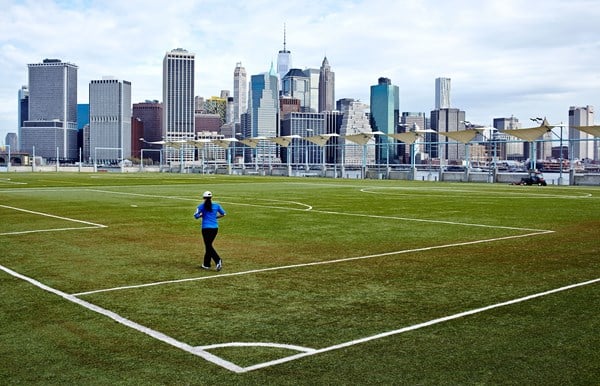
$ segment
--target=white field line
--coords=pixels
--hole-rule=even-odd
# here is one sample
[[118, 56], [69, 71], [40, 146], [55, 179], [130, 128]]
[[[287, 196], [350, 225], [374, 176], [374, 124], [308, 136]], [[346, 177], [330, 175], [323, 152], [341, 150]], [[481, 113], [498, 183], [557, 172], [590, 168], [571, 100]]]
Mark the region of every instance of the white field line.
[[217, 348], [234, 347], [261, 347], [280, 348], [297, 351], [309, 353], [317, 351], [314, 349], [301, 346], [286, 344], [269, 343], [261, 342], [229, 342], [231, 343], [216, 344], [201, 346], [196, 347], [204, 350], [208, 350]]
[[27, 183], [25, 182], [21, 182], [11, 181], [11, 179], [9, 178], [0, 178], [0, 183], [12, 184], [17, 185], [27, 185]]
[[522, 302], [579, 287], [589, 285], [600, 282], [600, 277], [589, 281], [574, 284], [546, 291], [511, 300], [467, 311], [435, 319], [429, 321], [398, 329], [355, 340], [350, 341], [327, 347], [304, 352], [275, 360], [254, 365], [243, 368], [243, 372], [246, 372], [263, 368], [287, 362], [301, 358], [326, 352], [348, 347], [366, 342], [391, 336], [445, 322], [502, 307]]
[[[303, 211], [307, 211], [312, 210], [312, 206], [299, 202], [282, 200], [268, 199], [255, 199], [260, 201], [289, 203], [296, 205], [304, 207], [303, 209], [284, 207], [275, 206], [269, 205], [249, 204], [245, 203], [236, 203], [221, 201], [219, 202], [229, 204], [243, 206], [260, 207], [274, 209], [292, 210]], [[202, 199], [195, 198], [171, 196], [155, 195], [139, 193], [123, 192], [119, 192], [97, 189], [86, 189], [84, 190], [102, 193], [121, 195], [126, 195], [143, 197], [154, 198], [159, 198], [176, 200], [191, 201], [200, 203]]]
[[[314, 210], [319, 213], [416, 221], [468, 226], [477, 226], [504, 229], [536, 231], [534, 233], [436, 246], [405, 250], [372, 255], [294, 265], [205, 277], [184, 279], [94, 291], [70, 295], [45, 285], [39, 282], [0, 265], [0, 269], [16, 277], [26, 281], [42, 289], [53, 293], [88, 309], [106, 316], [124, 325], [146, 334], [154, 338], [209, 361], [236, 373], [242, 373], [290, 361], [307, 356], [346, 347], [443, 322], [461, 317], [545, 295], [598, 281], [599, 279], [537, 294], [526, 297], [457, 314], [400, 329], [371, 336], [320, 349], [315, 349], [291, 345], [284, 345], [273, 343], [231, 343], [193, 347], [172, 338], [164, 334], [122, 317], [115, 313], [80, 299], [76, 296], [87, 294], [132, 288], [136, 288], [162, 284], [231, 276], [316, 265], [337, 263], [346, 261], [437, 249], [538, 235], [555, 232], [548, 230], [538, 230], [523, 228], [508, 227], [441, 221], [346, 213]], [[300, 351], [301, 353], [283, 358], [243, 368], [210, 353], [204, 350], [212, 348], [231, 346], [256, 346], [283, 347]], [[27, 210], [0, 205], [7, 208], [68, 220], [85, 223], [96, 226], [106, 227], [102, 225]], [[143, 196], [185, 200], [193, 200], [179, 197], [145, 195]], [[128, 193], [94, 190], [101, 192], [117, 194], [128, 194]], [[301, 210], [290, 208], [278, 208], [288, 210]], [[142, 195], [131, 193], [131, 195]]]
[[[8, 232], [0, 233], [0, 236], [15, 235], [27, 234], [34, 233], [51, 232], [66, 231], [72, 230], [93, 229], [98, 229], [98, 226], [87, 226], [83, 227], [74, 227], [62, 228], [42, 229], [34, 230], [22, 231]], [[107, 226], [102, 226], [105, 227]]]
[[179, 341], [169, 336], [120, 316], [116, 313], [90, 303], [56, 289], [48, 286], [38, 281], [0, 265], [0, 269], [8, 274], [25, 281], [41, 289], [54, 294], [87, 309], [105, 316], [123, 325], [143, 333], [163, 342], [209, 361], [234, 372], [243, 372], [242, 368], [234, 364], [212, 354], [198, 347], [193, 347], [185, 343]]
[[320, 210], [312, 210], [312, 212], [327, 214], [332, 214], [349, 216], [362, 217], [408, 221], [429, 223], [451, 225], [474, 227], [479, 227], [497, 229], [502, 229], [522, 231], [528, 231], [546, 233], [554, 231], [518, 227], [514, 227], [494, 225], [471, 223], [456, 222], [452, 221], [440, 220], [425, 219], [391, 216], [377, 215], [354, 213], [349, 213]]
[[[395, 194], [404, 196], [411, 195], [422, 197], [425, 196], [439, 196], [448, 192], [453, 193], [462, 192], [495, 199], [535, 198], [546, 198], [579, 199], [600, 198], [600, 196], [595, 196], [591, 193], [581, 193], [581, 195], [564, 195], [526, 191], [516, 191], [522, 189], [528, 189], [529, 187], [519, 186], [515, 186], [515, 191], [506, 191], [456, 188], [413, 186], [415, 187], [405, 186], [401, 187], [397, 186], [376, 186], [354, 185], [340, 185], [324, 183], [292, 182], [286, 182], [286, 184], [296, 185], [317, 186], [321, 187], [323, 186], [341, 188], [355, 188], [364, 193], [394, 195], [394, 193], [383, 193], [370, 190], [387, 190], [404, 191], [407, 193]], [[550, 191], [554, 192], [559, 191], [567, 192], [572, 188], [566, 187], [552, 187]], [[535, 188], [546, 189], [540, 187], [530, 187]], [[501, 194], [507, 196], [498, 196]], [[421, 192], [429, 192], [425, 194]], [[411, 191], [418, 191], [419, 193]]]
[[0, 204], [0, 207], [17, 211], [58, 219], [66, 221], [74, 222], [84, 224], [89, 226], [81, 227], [55, 228], [49, 229], [31, 230], [11, 232], [0, 233], [0, 236], [7, 235], [25, 234], [29, 233], [46, 232], [73, 230], [96, 228], [105, 228], [108, 226], [104, 225], [90, 222], [51, 214], [42, 212], [34, 211]]
[[[234, 202], [220, 201], [222, 203], [230, 205], [258, 207], [296, 211], [302, 211], [316, 213], [337, 215], [372, 218], [409, 221], [440, 224], [479, 227], [498, 229], [503, 229], [533, 232], [550, 232], [546, 230], [517, 227], [470, 223], [457, 222], [441, 220], [423, 219], [405, 217], [352, 213], [330, 211], [313, 209], [310, 205], [299, 202], [292, 201], [272, 200], [263, 200], [265, 201], [284, 202], [303, 206], [306, 208], [298, 208], [282, 207]], [[198, 202], [201, 200], [191, 198], [172, 196], [155, 195], [147, 194], [124, 192], [118, 192], [95, 189], [85, 189], [91, 191], [111, 194], [139, 196], [143, 197], [181, 200]]]
[[520, 238], [529, 237], [543, 234], [554, 233], [554, 231], [541, 231], [533, 233], [478, 240], [472, 241], [411, 249], [395, 251], [369, 255], [344, 258], [291, 265], [274, 267], [231, 273], [223, 273], [215, 275], [173, 280], [148, 283], [136, 285], [125, 286], [94, 290], [72, 294], [72, 296], [81, 296], [99, 293], [140, 288], [163, 285], [187, 282], [214, 279], [252, 274], [289, 269], [302, 268], [312, 266], [342, 263], [357, 260], [367, 259], [386, 256], [396, 255], [440, 249], [484, 243]]
[[[173, 338], [167, 335], [122, 317], [115, 313], [43, 284], [38, 281], [18, 273], [0, 265], [0, 269], [12, 276], [23, 280], [43, 290], [47, 291], [90, 310], [105, 316], [121, 324], [175, 347], [236, 373], [243, 373], [280, 364], [313, 355], [344, 348], [422, 328], [498, 308], [510, 305], [582, 286], [593, 284], [600, 281], [600, 278], [574, 284], [543, 292], [463, 312], [398, 329], [318, 349], [309, 348], [300, 346], [261, 342], [257, 343], [238, 343], [234, 342], [228, 343], [194, 347]], [[252, 366], [242, 367], [209, 353], [207, 349], [222, 347], [249, 347], [256, 346], [283, 348], [300, 351], [300, 353], [275, 360], [261, 363]]]
[[[316, 213], [385, 219], [410, 221], [451, 225], [481, 227], [496, 229], [502, 229], [533, 232], [525, 234], [457, 243], [406, 250], [395, 251], [372, 255], [352, 257], [333, 260], [308, 263], [246, 271], [234, 273], [221, 274], [217, 277], [224, 277], [242, 275], [286, 269], [299, 268], [308, 266], [339, 263], [355, 260], [377, 257], [424, 251], [482, 243], [540, 235], [555, 232], [550, 230], [544, 230], [502, 226], [435, 220], [408, 218], [402, 217], [339, 212], [309, 209], [287, 208], [240, 203], [229, 202], [230, 205], [241, 205], [266, 207], [286, 210], [303, 211], [308, 211]], [[216, 277], [214, 276], [199, 277], [157, 282], [95, 290], [72, 294], [75, 296], [81, 296], [97, 293], [138, 288], [209, 279]], [[168, 196], [123, 192], [118, 192], [96, 189], [85, 189], [91, 191], [110, 194], [138, 196], [146, 197], [192, 201], [199, 201], [196, 199], [181, 197]], [[290, 203], [308, 206], [306, 204], [295, 202]]]
[[[457, 190], [443, 189], [432, 190], [426, 189], [421, 190], [422, 191], [428, 191], [431, 193], [439, 193], [437, 194], [426, 194], [428, 196], [439, 196], [449, 192], [455, 193], [460, 192], [472, 194], [477, 197], [481, 197], [497, 199], [528, 199], [532, 198], [571, 199], [587, 199], [593, 197], [591, 193], [582, 193], [582, 195], [572, 196], [553, 194], [534, 193], [526, 192], [501, 192], [489, 191], [467, 190], [455, 189]], [[409, 193], [401, 192], [412, 188], [396, 187], [370, 187], [368, 188], [361, 188], [360, 191], [364, 193], [383, 195], [403, 196], [412, 195], [416, 195], [420, 197], [424, 197], [424, 194]], [[498, 193], [505, 194], [508, 196], [492, 196], [492, 194], [496, 194]], [[400, 192], [394, 192], [394, 190], [398, 190]], [[388, 192], [383, 192], [384, 190], [388, 190]]]

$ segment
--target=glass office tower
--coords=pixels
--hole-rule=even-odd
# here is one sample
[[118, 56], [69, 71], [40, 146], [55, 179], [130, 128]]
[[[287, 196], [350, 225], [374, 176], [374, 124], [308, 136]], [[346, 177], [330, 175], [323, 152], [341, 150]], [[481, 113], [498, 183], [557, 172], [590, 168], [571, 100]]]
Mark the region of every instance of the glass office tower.
[[[279, 103], [278, 78], [272, 66], [270, 72], [251, 76], [250, 87], [250, 94], [248, 112], [250, 119], [250, 125], [251, 137], [256, 137], [260, 136], [269, 137], [275, 137], [279, 135], [278, 130], [278, 117]], [[275, 144], [269, 141], [263, 141], [255, 150], [255, 160], [258, 162], [268, 162], [273, 161], [276, 156], [276, 148]]]
[[[378, 84], [371, 86], [370, 100], [371, 116], [371, 126], [374, 131], [379, 131], [386, 134], [393, 134], [398, 126], [399, 120], [399, 90], [398, 86], [392, 85], [391, 80], [387, 78], [382, 77], [378, 79]], [[376, 163], [383, 164], [397, 162], [398, 157], [396, 146], [389, 145], [392, 140], [387, 135], [378, 135], [377, 142]]]

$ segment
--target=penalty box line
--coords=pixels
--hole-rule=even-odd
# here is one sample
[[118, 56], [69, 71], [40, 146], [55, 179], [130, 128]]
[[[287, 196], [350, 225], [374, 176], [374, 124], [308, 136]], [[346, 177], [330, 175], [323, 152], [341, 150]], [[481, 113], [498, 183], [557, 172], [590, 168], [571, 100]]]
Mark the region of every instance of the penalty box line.
[[447, 248], [471, 245], [506, 240], [535, 236], [545, 234], [554, 233], [554, 231], [542, 231], [533, 233], [478, 240], [449, 244], [425, 247], [374, 254], [362, 256], [358, 256], [331, 260], [289, 265], [229, 273], [223, 273], [216, 275], [179, 279], [125, 286], [101, 289], [71, 294], [74, 296], [82, 296], [100, 293], [141, 288], [165, 285], [204, 280], [216, 279], [235, 276], [239, 276], [274, 271], [289, 269], [302, 268], [312, 266], [331, 264], [343, 263], [356, 260], [360, 260], [388, 256], [428, 251]]
[[[278, 270], [298, 268], [317, 265], [340, 263], [355, 260], [416, 252], [490, 242], [541, 235], [556, 232], [551, 230], [546, 230], [516, 227], [491, 225], [485, 224], [467, 223], [438, 220], [421, 219], [379, 215], [330, 211], [310, 209], [286, 208], [277, 207], [277, 209], [318, 213], [333, 215], [364, 217], [380, 219], [400, 220], [461, 226], [511, 230], [516, 231], [526, 231], [531, 233], [457, 243], [381, 253], [372, 255], [360, 256], [324, 261], [268, 268], [209, 276], [164, 281], [117, 287], [88, 291], [72, 294], [74, 296], [81, 296], [113, 291], [132, 289], [210, 279], [251, 274]], [[194, 200], [186, 197], [169, 196], [140, 193], [124, 192], [96, 189], [85, 189], [87, 190], [102, 193], [120, 195], [125, 195], [189, 201]], [[235, 205], [248, 205], [250, 204], [240, 203], [228, 202], [228, 204]], [[260, 206], [253, 203], [251, 206]]]
[[29, 233], [46, 232], [60, 231], [69, 230], [88, 229], [95, 228], [107, 228], [107, 225], [99, 224], [87, 221], [70, 218], [51, 214], [47, 213], [20, 208], [0, 204], [0, 207], [8, 209], [41, 216], [53, 218], [61, 220], [83, 224], [88, 226], [80, 227], [73, 227], [59, 228], [45, 229], [33, 230], [10, 232], [0, 233], [0, 236], [7, 235], [25, 234]]
[[[264, 205], [222, 201], [224, 203], [231, 205], [258, 207], [264, 207], [274, 209], [278, 209], [286, 211], [296, 211], [334, 215], [372, 218], [379, 219], [398, 220], [416, 222], [461, 226], [512, 230], [530, 232], [552, 232], [547, 230], [519, 227], [461, 222], [443, 220], [425, 219], [406, 217], [366, 214], [362, 213], [340, 212], [325, 210], [314, 209], [311, 205], [293, 201], [289, 201], [289, 203], [305, 206], [304, 208], [281, 207], [269, 205]], [[107, 190], [86, 188], [85, 190], [94, 192], [118, 195], [124, 195], [153, 198], [167, 199], [185, 201], [193, 201], [198, 202], [198, 199], [176, 196], [155, 195], [143, 193], [123, 192]], [[274, 200], [272, 201], [285, 202], [280, 200]]]

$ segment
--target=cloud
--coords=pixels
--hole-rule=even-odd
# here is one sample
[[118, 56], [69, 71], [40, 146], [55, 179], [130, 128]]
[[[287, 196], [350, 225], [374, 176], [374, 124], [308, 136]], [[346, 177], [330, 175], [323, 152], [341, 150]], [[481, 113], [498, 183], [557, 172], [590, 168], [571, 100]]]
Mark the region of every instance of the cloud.
[[17, 91], [27, 80], [27, 63], [39, 63], [43, 58], [57, 58], [79, 65], [79, 100], [87, 102], [89, 81], [108, 75], [131, 81], [134, 102], [162, 98], [162, 59], [167, 51], [180, 46], [196, 54], [196, 94], [208, 97], [233, 88], [233, 71], [237, 62], [242, 62], [249, 75], [267, 71], [283, 45], [283, 25], [287, 30], [287, 47], [292, 53], [293, 66], [301, 68], [318, 68], [326, 55], [336, 75], [336, 98], [352, 97], [368, 103], [370, 87], [382, 76], [390, 78], [400, 89], [401, 111], [429, 112], [434, 106], [434, 78], [442, 76], [452, 78], [452, 106], [466, 110], [469, 121], [490, 124], [493, 117], [516, 115], [523, 121], [534, 115], [547, 115], [551, 120], [566, 121], [569, 105], [600, 104], [600, 75], [596, 65], [600, 54], [600, 8], [595, 0], [492, 0], [488, 1], [452, 0], [442, 2], [431, 0], [371, 0], [335, 1], [331, 0], [284, 2], [272, 0], [238, 1], [162, 1], [28, 0], [16, 1], [0, 0], [0, 67], [0, 143], [8, 131], [16, 131]]

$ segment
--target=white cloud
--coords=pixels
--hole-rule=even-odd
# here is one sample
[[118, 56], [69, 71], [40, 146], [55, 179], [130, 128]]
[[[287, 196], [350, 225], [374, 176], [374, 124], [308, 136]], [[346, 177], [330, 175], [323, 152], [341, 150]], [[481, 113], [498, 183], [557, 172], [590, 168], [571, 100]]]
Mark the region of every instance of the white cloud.
[[0, 121], [0, 143], [8, 131], [16, 131], [17, 91], [27, 80], [27, 64], [40, 62], [43, 58], [57, 58], [79, 65], [79, 100], [86, 102], [89, 81], [108, 75], [131, 81], [134, 102], [162, 98], [162, 62], [165, 52], [180, 46], [196, 54], [196, 94], [204, 96], [218, 95], [221, 89], [232, 89], [233, 68], [241, 60], [249, 75], [267, 71], [283, 45], [283, 24], [287, 24], [287, 48], [292, 52], [293, 66], [318, 68], [325, 54], [336, 74], [336, 98], [353, 97], [368, 102], [370, 86], [382, 75], [400, 87], [401, 110], [429, 112], [433, 108], [434, 78], [441, 76], [452, 78], [452, 105], [466, 111], [469, 121], [490, 124], [493, 117], [515, 115], [525, 123], [530, 116], [547, 115], [551, 121], [566, 121], [569, 105], [600, 105], [600, 76], [597, 65], [600, 54], [600, 8], [595, 0], [489, 0], [485, 1], [453, 0], [442, 2], [431, 0], [333, 0], [284, 2], [272, 0], [239, 1], [193, 0], [180, 1], [0, 0]]

